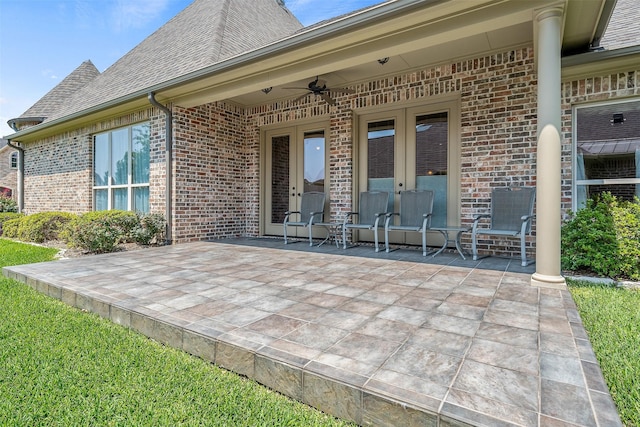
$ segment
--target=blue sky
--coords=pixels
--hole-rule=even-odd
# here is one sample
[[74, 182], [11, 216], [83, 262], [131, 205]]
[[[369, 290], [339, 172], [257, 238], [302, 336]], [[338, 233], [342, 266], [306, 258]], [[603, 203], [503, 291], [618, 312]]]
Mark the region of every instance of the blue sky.
[[[6, 123], [9, 119], [18, 117], [36, 102], [84, 61], [91, 60], [99, 71], [103, 71], [192, 2], [192, 0], [0, 0], [0, 137], [14, 133]], [[285, 0], [285, 4], [304, 25], [308, 25], [381, 2], [381, 0]]]

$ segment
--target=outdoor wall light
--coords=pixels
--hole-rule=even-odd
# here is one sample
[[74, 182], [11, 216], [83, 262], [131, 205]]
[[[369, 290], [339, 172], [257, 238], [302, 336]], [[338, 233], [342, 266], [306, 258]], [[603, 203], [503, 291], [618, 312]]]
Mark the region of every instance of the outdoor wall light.
[[624, 123], [626, 119], [624, 117], [623, 113], [615, 113], [614, 112], [613, 117], [610, 121], [611, 125], [619, 124], [623, 124]]

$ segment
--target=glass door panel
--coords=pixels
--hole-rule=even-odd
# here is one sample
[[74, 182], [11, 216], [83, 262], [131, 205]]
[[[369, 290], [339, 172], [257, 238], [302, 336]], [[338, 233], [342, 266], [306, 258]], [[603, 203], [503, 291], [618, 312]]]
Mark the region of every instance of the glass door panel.
[[385, 191], [389, 193], [388, 211], [392, 212], [394, 207], [395, 169], [396, 132], [395, 125], [395, 120], [384, 120], [382, 121], [370, 122], [367, 126], [367, 191]]
[[416, 146], [415, 153], [416, 189], [432, 190], [434, 194], [434, 204], [432, 220], [432, 226], [443, 226], [447, 225], [448, 149], [449, 142], [448, 129], [448, 112], [430, 114], [415, 116], [415, 140]]
[[270, 222], [282, 224], [285, 217], [285, 212], [289, 210], [290, 162], [290, 135], [275, 136], [271, 140], [271, 149], [270, 156], [272, 160], [271, 175], [271, 187]]
[[304, 192], [325, 192], [325, 141], [324, 130], [311, 132], [304, 132], [304, 164], [303, 168], [304, 184]]

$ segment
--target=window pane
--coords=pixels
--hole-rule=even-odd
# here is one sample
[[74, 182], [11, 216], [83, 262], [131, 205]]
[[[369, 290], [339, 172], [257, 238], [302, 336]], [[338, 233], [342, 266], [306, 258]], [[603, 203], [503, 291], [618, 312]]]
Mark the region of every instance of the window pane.
[[603, 192], [609, 192], [622, 200], [633, 200], [634, 196], [640, 196], [640, 101], [633, 101], [579, 108], [576, 111], [576, 144], [575, 177], [577, 181], [576, 204], [581, 207], [586, 199]]
[[112, 132], [112, 164], [113, 184], [116, 185], [128, 184], [128, 142], [129, 128], [123, 129]]
[[109, 135], [107, 134], [95, 135], [94, 146], [94, 186], [106, 186], [109, 182]]
[[325, 140], [323, 130], [316, 132], [305, 132], [304, 137], [304, 192], [315, 191], [324, 192], [325, 158]]
[[132, 179], [134, 184], [147, 183], [149, 182], [150, 152], [149, 147], [150, 137], [149, 125], [141, 125], [132, 127]]
[[133, 187], [133, 203], [132, 210], [142, 213], [149, 213], [149, 187]]
[[95, 190], [94, 192], [94, 196], [95, 210], [98, 211], [103, 210], [107, 210], [109, 209], [108, 204], [108, 190], [104, 189], [104, 190], [100, 189], [102, 190]]
[[433, 114], [416, 116], [416, 189], [432, 190], [434, 194], [434, 200], [432, 226], [446, 226], [447, 218], [447, 198], [448, 150], [448, 114], [445, 112]]
[[128, 188], [118, 188], [113, 190], [112, 197], [112, 205], [113, 203], [112, 209], [121, 210], [128, 210]]

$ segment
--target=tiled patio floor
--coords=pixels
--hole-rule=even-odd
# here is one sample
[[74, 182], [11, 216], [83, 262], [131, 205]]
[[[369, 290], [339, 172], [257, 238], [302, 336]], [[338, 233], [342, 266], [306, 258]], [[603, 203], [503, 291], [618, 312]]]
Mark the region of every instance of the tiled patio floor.
[[284, 248], [281, 240], [244, 239], [219, 242], [201, 242], [6, 268], [4, 274], [74, 306], [94, 312], [155, 339], [252, 378], [287, 395], [332, 414], [365, 425], [411, 426], [510, 425], [535, 426], [616, 426], [621, 424], [568, 290], [533, 288], [529, 283], [533, 267], [521, 268], [517, 261], [489, 258], [478, 262], [464, 261], [455, 253], [423, 258], [417, 249], [375, 254], [371, 246], [344, 250], [326, 244], [314, 249], [301, 242]]

